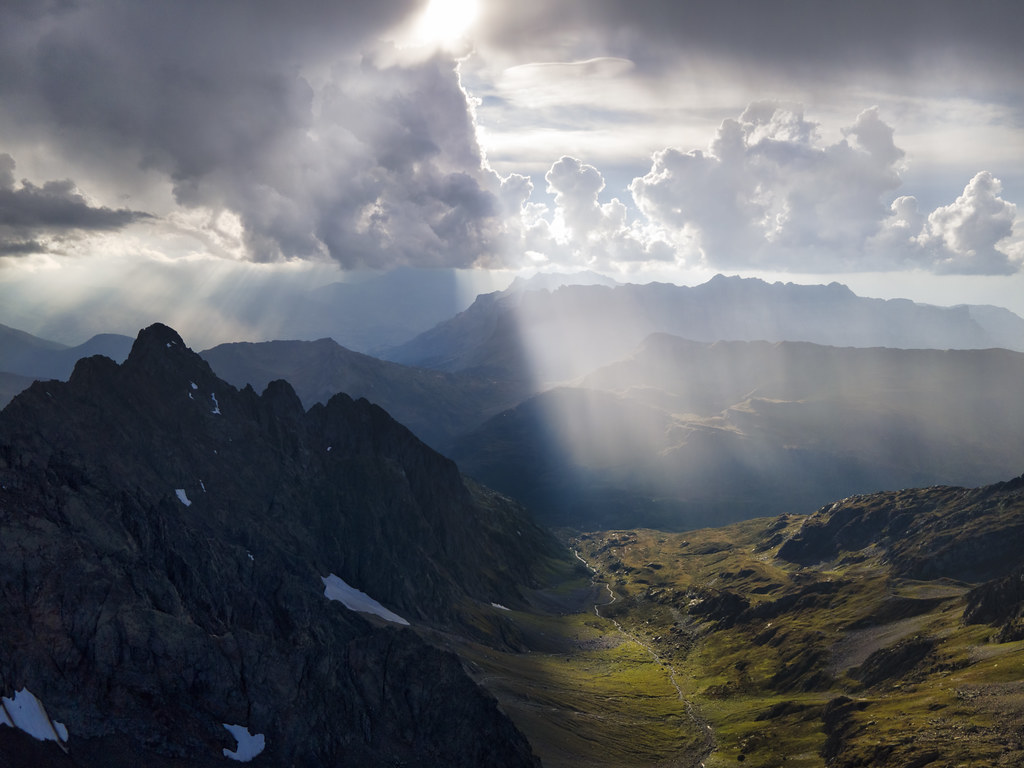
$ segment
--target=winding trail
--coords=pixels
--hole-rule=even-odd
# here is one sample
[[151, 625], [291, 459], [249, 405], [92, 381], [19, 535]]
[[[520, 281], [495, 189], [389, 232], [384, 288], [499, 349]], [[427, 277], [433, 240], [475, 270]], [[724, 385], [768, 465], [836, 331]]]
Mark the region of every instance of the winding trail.
[[599, 571], [580, 555], [578, 549], [573, 548], [574, 556], [591, 571], [593, 584], [603, 584], [609, 595], [609, 602], [593, 604], [594, 612], [596, 616], [612, 623], [618, 631], [645, 650], [653, 660], [667, 670], [671, 684], [676, 691], [679, 699], [683, 704], [689, 718], [703, 735], [703, 745], [691, 768], [704, 768], [704, 761], [718, 747], [711, 724], [700, 715], [697, 709], [690, 700], [685, 697], [677, 679], [677, 673], [673, 665], [664, 659], [648, 644], [635, 634], [627, 630], [616, 620], [610, 617], [602, 616], [600, 608], [614, 603], [617, 599], [608, 581], [600, 578]]

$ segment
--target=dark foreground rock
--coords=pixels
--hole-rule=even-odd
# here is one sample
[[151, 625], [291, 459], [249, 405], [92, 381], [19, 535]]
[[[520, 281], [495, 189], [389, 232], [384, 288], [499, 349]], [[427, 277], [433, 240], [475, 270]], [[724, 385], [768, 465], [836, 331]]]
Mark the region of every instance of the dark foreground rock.
[[341, 396], [306, 413], [289, 386], [275, 382], [262, 396], [222, 383], [171, 329], [157, 325], [142, 332], [123, 366], [98, 356], [81, 361], [68, 383], [39, 382], [14, 400], [0, 418], [0, 697], [28, 688], [69, 732], [65, 749], [0, 725], [0, 765], [226, 765], [237, 743], [223, 724], [239, 724], [264, 737], [265, 749], [252, 760], [255, 765], [399, 765], [422, 766], [536, 765], [528, 745], [490, 698], [469, 680], [456, 657], [426, 644], [411, 630], [325, 599], [323, 578], [334, 573], [413, 623], [459, 626], [464, 607], [493, 601], [515, 606], [539, 561], [554, 550], [549, 539], [504, 499], [464, 485], [454, 464], [429, 450], [379, 408]]

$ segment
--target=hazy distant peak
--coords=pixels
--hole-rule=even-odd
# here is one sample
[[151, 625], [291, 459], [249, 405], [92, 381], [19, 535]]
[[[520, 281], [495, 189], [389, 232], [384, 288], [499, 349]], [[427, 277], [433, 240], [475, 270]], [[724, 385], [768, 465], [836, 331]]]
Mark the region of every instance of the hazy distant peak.
[[38, 337], [21, 330], [0, 324], [0, 352], [4, 352], [8, 347], [13, 348], [17, 345], [21, 345], [36, 349], [57, 350], [67, 349], [67, 345]]
[[806, 296], [814, 295], [821, 296], [827, 296], [833, 299], [840, 298], [858, 298], [856, 294], [845, 284], [834, 281], [827, 284], [815, 284], [811, 285], [778, 281], [771, 283], [756, 277], [743, 277], [736, 275], [727, 276], [719, 273], [703, 284], [695, 287], [710, 291], [738, 290], [783, 291], [783, 295], [790, 295], [796, 293]]
[[509, 286], [504, 293], [512, 293], [520, 291], [530, 291], [541, 290], [554, 291], [564, 286], [583, 285], [599, 285], [611, 287], [615, 287], [621, 284], [613, 279], [589, 270], [572, 273], [539, 273], [527, 278], [517, 276]]

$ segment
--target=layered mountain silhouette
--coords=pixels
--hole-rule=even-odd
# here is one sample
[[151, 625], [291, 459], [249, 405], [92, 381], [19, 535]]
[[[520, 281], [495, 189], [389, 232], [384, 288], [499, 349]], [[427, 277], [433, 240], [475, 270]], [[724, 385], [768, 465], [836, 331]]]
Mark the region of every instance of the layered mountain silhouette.
[[[94, 355], [103, 355], [121, 363], [127, 356], [134, 341], [129, 337], [117, 334], [97, 334], [82, 344], [71, 347], [34, 336], [23, 331], [0, 325], [0, 372], [15, 374], [33, 379], [67, 379], [79, 359]], [[5, 405], [7, 401], [0, 401]]]
[[491, 416], [517, 404], [533, 391], [519, 383], [490, 379], [469, 373], [449, 373], [391, 363], [347, 349], [330, 338], [314, 341], [276, 341], [257, 343], [238, 342], [219, 345], [201, 353], [220, 377], [239, 388], [249, 384], [260, 391], [275, 379], [287, 379], [307, 408], [317, 403], [325, 403], [339, 391], [356, 398], [363, 397], [380, 406], [424, 441], [438, 450], [446, 450], [455, 438], [469, 432]]
[[[290, 385], [274, 381], [262, 395], [222, 382], [170, 327], [155, 325], [141, 331], [123, 365], [101, 356], [80, 360], [68, 382], [35, 382], [0, 414], [0, 602], [4, 619], [0, 656], [0, 693], [21, 727], [0, 727], [0, 763], [6, 766], [224, 765], [225, 755], [259, 752], [266, 765], [535, 765], [530, 748], [489, 697], [467, 678], [455, 656], [432, 647], [399, 622], [472, 634], [499, 612], [491, 604], [515, 607], [547, 558], [560, 556], [556, 544], [509, 501], [463, 480], [454, 464], [435, 453], [375, 405], [340, 394], [306, 412]], [[56, 737], [45, 743], [25, 734], [28, 709]]]
[[1018, 405], [1024, 374], [1024, 355], [1006, 350], [916, 350], [829, 347], [799, 342], [696, 342], [661, 334], [650, 337], [632, 357], [598, 370], [571, 386], [547, 391], [495, 417], [457, 443], [450, 454], [468, 474], [525, 502], [548, 522], [586, 530], [643, 526], [678, 530], [785, 512], [809, 512], [827, 501], [857, 493], [945, 483], [977, 485], [1013, 475], [1024, 462], [1024, 411]]
[[411, 340], [380, 354], [391, 361], [446, 371], [481, 371], [492, 377], [528, 380], [540, 384], [570, 380], [627, 355], [651, 333], [663, 332], [698, 341], [739, 340], [804, 341], [833, 346], [961, 349], [1006, 348], [1024, 351], [1024, 320], [1005, 309], [983, 306], [936, 307], [900, 299], [884, 300], [859, 297], [842, 284], [821, 285], [769, 284], [759, 279], [718, 276], [700, 286], [684, 287], [669, 284], [564, 286], [552, 291], [511, 289], [481, 296], [466, 311]]

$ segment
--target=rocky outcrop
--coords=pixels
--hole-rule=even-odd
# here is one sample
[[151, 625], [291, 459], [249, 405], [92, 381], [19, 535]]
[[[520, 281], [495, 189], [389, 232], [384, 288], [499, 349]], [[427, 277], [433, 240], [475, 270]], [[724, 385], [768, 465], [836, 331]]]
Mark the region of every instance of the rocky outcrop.
[[454, 464], [426, 448], [378, 407], [340, 395], [306, 413], [289, 385], [274, 382], [262, 395], [228, 386], [171, 329], [158, 325], [141, 332], [123, 366], [98, 356], [81, 361], [68, 382], [37, 382], [0, 413], [0, 696], [28, 687], [68, 731], [67, 753], [0, 726], [0, 764], [15, 765], [48, 746], [52, 765], [223, 765], [236, 742], [223, 724], [240, 724], [265, 737], [265, 749], [253, 762], [265, 765], [534, 765], [529, 746], [491, 700], [468, 679], [456, 657], [425, 644], [414, 632], [325, 599], [323, 578], [332, 572], [415, 624], [460, 626], [460, 607], [478, 602], [515, 605], [539, 560], [554, 551], [551, 541], [504, 498], [464, 485]]
[[998, 638], [1000, 642], [1009, 642], [1024, 639], [1024, 565], [1002, 578], [994, 579], [975, 588], [967, 594], [963, 619], [966, 624], [988, 624], [999, 628]]
[[777, 556], [791, 562], [807, 565], [831, 560], [843, 554], [874, 548], [883, 552], [895, 576], [919, 579], [950, 578], [970, 582], [980, 582], [1001, 577], [1021, 563], [1022, 555], [1019, 544], [1024, 536], [1024, 480], [1023, 476], [1014, 480], [977, 488], [937, 487], [890, 492], [848, 498], [819, 510], [804, 522], [798, 533], [780, 546]]

